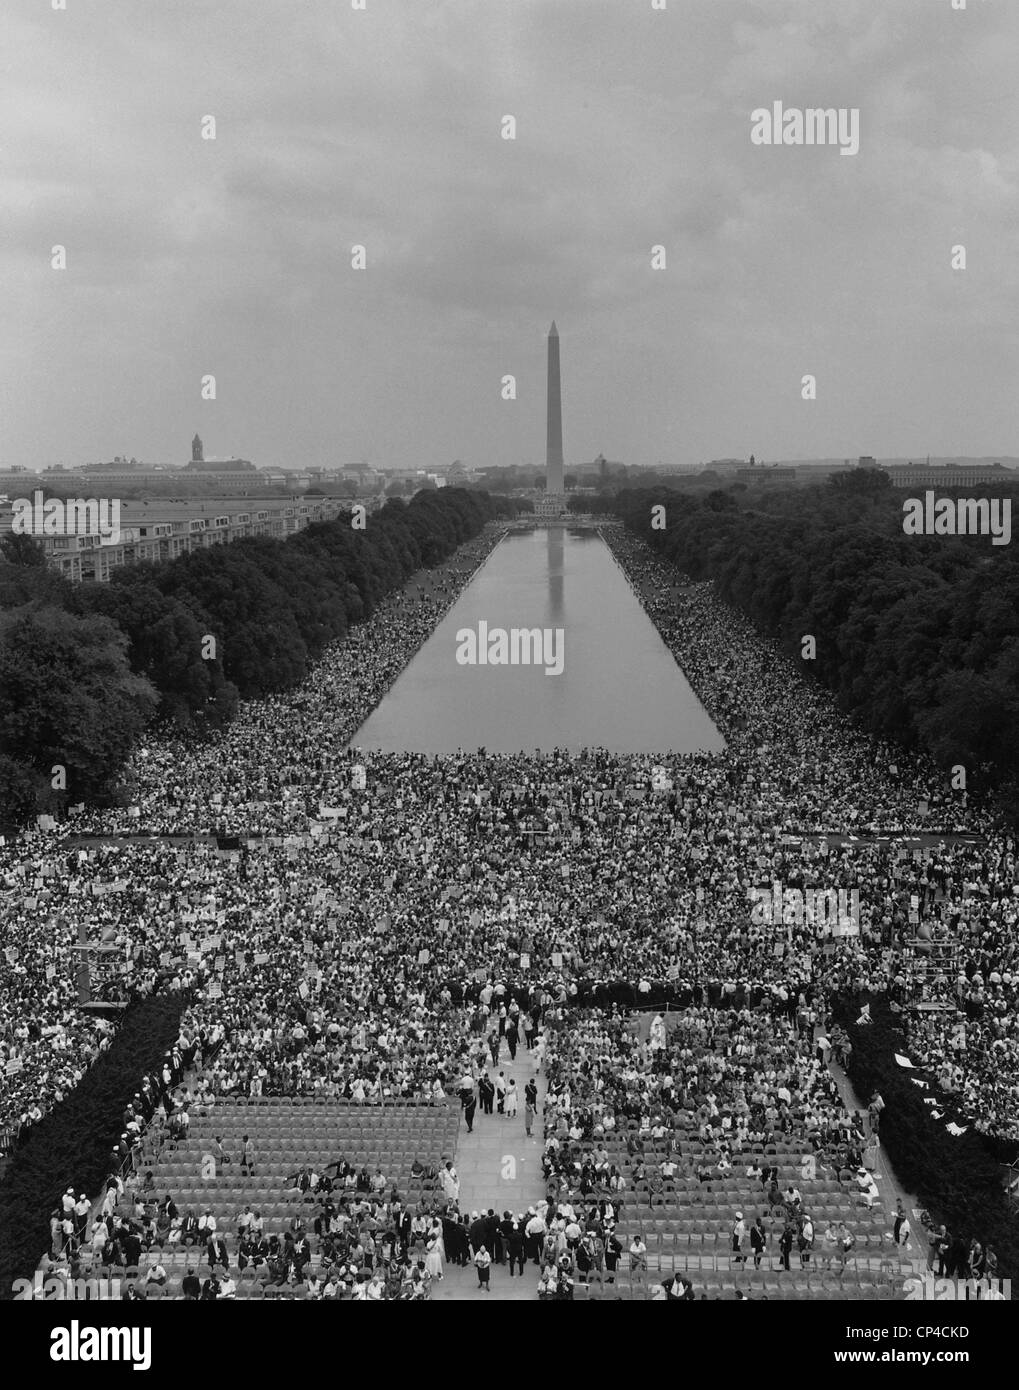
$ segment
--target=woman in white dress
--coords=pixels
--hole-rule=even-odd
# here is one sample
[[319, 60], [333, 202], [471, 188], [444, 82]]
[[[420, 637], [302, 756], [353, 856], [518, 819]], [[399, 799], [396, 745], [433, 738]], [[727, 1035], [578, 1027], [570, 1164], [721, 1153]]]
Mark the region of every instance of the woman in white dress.
[[443, 1279], [443, 1254], [441, 1236], [437, 1237], [433, 1232], [427, 1244], [425, 1259], [425, 1267], [428, 1274], [435, 1279]]

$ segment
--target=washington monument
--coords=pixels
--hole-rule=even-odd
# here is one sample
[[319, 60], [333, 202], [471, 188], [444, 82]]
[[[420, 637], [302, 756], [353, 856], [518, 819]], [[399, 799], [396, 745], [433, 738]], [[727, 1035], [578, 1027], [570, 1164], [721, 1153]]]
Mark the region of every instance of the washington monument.
[[558, 495], [563, 494], [563, 459], [559, 337], [556, 325], [553, 320], [548, 336], [547, 405], [546, 493]]

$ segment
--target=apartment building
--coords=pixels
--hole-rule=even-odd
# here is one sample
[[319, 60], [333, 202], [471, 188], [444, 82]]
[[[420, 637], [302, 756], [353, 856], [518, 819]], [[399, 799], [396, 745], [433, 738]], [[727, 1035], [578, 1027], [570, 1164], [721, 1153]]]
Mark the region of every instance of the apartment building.
[[[40, 535], [48, 563], [73, 582], [107, 582], [113, 570], [124, 565], [172, 559], [189, 552], [231, 542], [247, 536], [268, 536], [283, 539], [318, 521], [329, 520], [350, 509], [350, 500], [338, 497], [292, 498], [262, 498], [244, 501], [234, 498], [123, 501], [120, 505], [119, 536], [115, 545], [106, 543], [97, 535]], [[0, 534], [12, 531], [12, 515], [6, 508], [0, 515]]]

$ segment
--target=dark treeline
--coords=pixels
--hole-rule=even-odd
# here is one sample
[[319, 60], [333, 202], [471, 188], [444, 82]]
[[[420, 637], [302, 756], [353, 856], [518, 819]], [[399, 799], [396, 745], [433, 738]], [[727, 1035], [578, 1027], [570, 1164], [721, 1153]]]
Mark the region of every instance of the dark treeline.
[[[1019, 1274], [1019, 1217], [1002, 1186], [1002, 1165], [1015, 1151], [970, 1127], [959, 1137], [932, 1121], [924, 1100], [933, 1093], [930, 1087], [922, 1093], [912, 1082], [913, 1073], [896, 1064], [895, 1053], [909, 1053], [908, 1041], [886, 1000], [871, 997], [871, 1023], [863, 1027], [856, 1023], [863, 997], [846, 996], [835, 1001], [834, 1015], [848, 1030], [854, 1047], [849, 1072], [858, 1096], [870, 1096], [877, 1089], [886, 1103], [881, 1118], [881, 1142], [905, 1191], [915, 1194], [928, 1210], [935, 1225], [946, 1224], [951, 1235], [978, 1239], [985, 1248], [995, 1248], [1002, 1277], [1014, 1278]], [[940, 1108], [952, 1112], [952, 1097], [934, 1090]], [[914, 1237], [924, 1249], [922, 1233], [915, 1230]], [[966, 1127], [966, 1117], [956, 1114], [956, 1121]]]
[[284, 541], [258, 536], [197, 551], [168, 562], [116, 569], [109, 584], [71, 584], [42, 564], [40, 548], [27, 537], [8, 537], [0, 564], [0, 822], [16, 826], [39, 812], [62, 810], [68, 802], [103, 803], [138, 736], [153, 721], [202, 734], [230, 721], [239, 700], [284, 691], [300, 683], [328, 643], [344, 637], [349, 626], [369, 618], [379, 603], [420, 568], [439, 564], [498, 515], [514, 515], [514, 505], [480, 492], [446, 489], [420, 492], [408, 502], [394, 498], [356, 530], [349, 516], [314, 525]]
[[39, 1122], [26, 1131], [25, 1141], [15, 1150], [0, 1185], [0, 1300], [13, 1298], [13, 1280], [31, 1278], [49, 1238], [49, 1215], [73, 1174], [78, 1184], [74, 1192], [96, 1193], [109, 1175], [111, 1135], [117, 1135], [126, 1104], [134, 1097], [145, 1072], [157, 1075], [161, 1062], [179, 1036], [181, 1014], [189, 999], [183, 994], [153, 996], [133, 1002], [111, 1043], [77, 1086]]
[[[905, 535], [902, 508], [907, 496], [923, 496], [924, 489], [897, 490], [878, 469], [835, 476], [827, 485], [776, 489], [773, 493], [738, 485], [702, 495], [659, 488], [620, 491], [614, 506], [627, 525], [693, 580], [712, 580], [723, 597], [744, 611], [790, 655], [803, 658], [805, 636], [816, 638], [816, 659], [802, 662], [864, 729], [924, 751], [945, 768], [964, 766], [969, 789], [993, 787], [1014, 817], [1019, 807], [1019, 563], [1012, 545], [993, 545], [989, 536]], [[965, 496], [1019, 499], [1017, 486], [964, 489]], [[664, 529], [652, 528], [654, 506], [664, 506]], [[938, 489], [938, 496], [959, 497], [960, 491]]]

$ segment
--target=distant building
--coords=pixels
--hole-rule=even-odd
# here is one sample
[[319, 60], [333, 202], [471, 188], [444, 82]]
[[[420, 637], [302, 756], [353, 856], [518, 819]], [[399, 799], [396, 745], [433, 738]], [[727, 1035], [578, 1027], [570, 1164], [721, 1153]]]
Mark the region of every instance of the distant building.
[[613, 470], [618, 471], [624, 469], [624, 464], [619, 461], [608, 460], [603, 454], [599, 454], [591, 464], [581, 465], [575, 471], [579, 473], [588, 473], [593, 471], [599, 480], [607, 479]]
[[545, 519], [565, 516], [568, 511], [565, 494], [546, 492], [538, 495], [534, 502], [534, 513], [536, 517]]
[[[306, 498], [258, 498], [242, 502], [235, 498], [125, 500], [121, 505], [118, 544], [104, 546], [95, 535], [40, 537], [49, 564], [71, 581], [107, 582], [113, 569], [129, 564], [171, 560], [184, 553], [227, 543], [247, 536], [264, 535], [283, 539], [317, 521], [330, 520], [351, 507], [349, 499], [328, 497]], [[0, 534], [12, 531], [13, 515], [5, 509], [0, 514]]]
[[192, 459], [187, 466], [188, 471], [201, 473], [205, 475], [218, 473], [229, 474], [245, 471], [252, 472], [256, 471], [255, 465], [250, 461], [238, 458], [223, 459]]
[[894, 486], [899, 487], [927, 486], [932, 487], [965, 487], [982, 484], [1019, 482], [1019, 472], [997, 462], [988, 465], [946, 464], [929, 464], [885, 465], [882, 470], [888, 474]]
[[[165, 471], [161, 465], [147, 465], [132, 457], [129, 461], [116, 455], [112, 463], [106, 463], [100, 462], [81, 465], [73, 471], [90, 475], [114, 471], [121, 476], [143, 474], [153, 471]], [[49, 471], [59, 471], [54, 469]]]
[[858, 467], [863, 468], [874, 468], [877, 466], [875, 456], [859, 456], [858, 461]]
[[276, 487], [285, 487], [289, 479], [289, 475], [286, 470], [278, 468], [264, 467], [258, 470], [261, 478], [267, 486]]
[[178, 468], [167, 468], [161, 465], [149, 465], [132, 460], [115, 459], [112, 463], [98, 463], [85, 465], [73, 470], [48, 469], [40, 476], [54, 482], [53, 475], [59, 472], [60, 476], [56, 481], [61, 488], [73, 482], [76, 477], [84, 475], [90, 482], [101, 481], [126, 481], [136, 484], [150, 478], [162, 479], [184, 471]]
[[[35, 475], [43, 486], [52, 485], [64, 493], [70, 488], [86, 488], [94, 493], [97, 488], [114, 495], [121, 486], [131, 493], [144, 495], [151, 485], [151, 493], [184, 496], [208, 496], [212, 494], [249, 494], [269, 491], [274, 485], [268, 470], [261, 470], [244, 460], [203, 460], [193, 466], [133, 464], [125, 460], [91, 465], [72, 470], [48, 469]], [[278, 470], [276, 477], [290, 490], [297, 490], [297, 475], [289, 475]]]
[[735, 469], [735, 476], [738, 481], [750, 484], [761, 485], [770, 485], [796, 483], [798, 476], [796, 467], [775, 465], [756, 465], [752, 464]]

